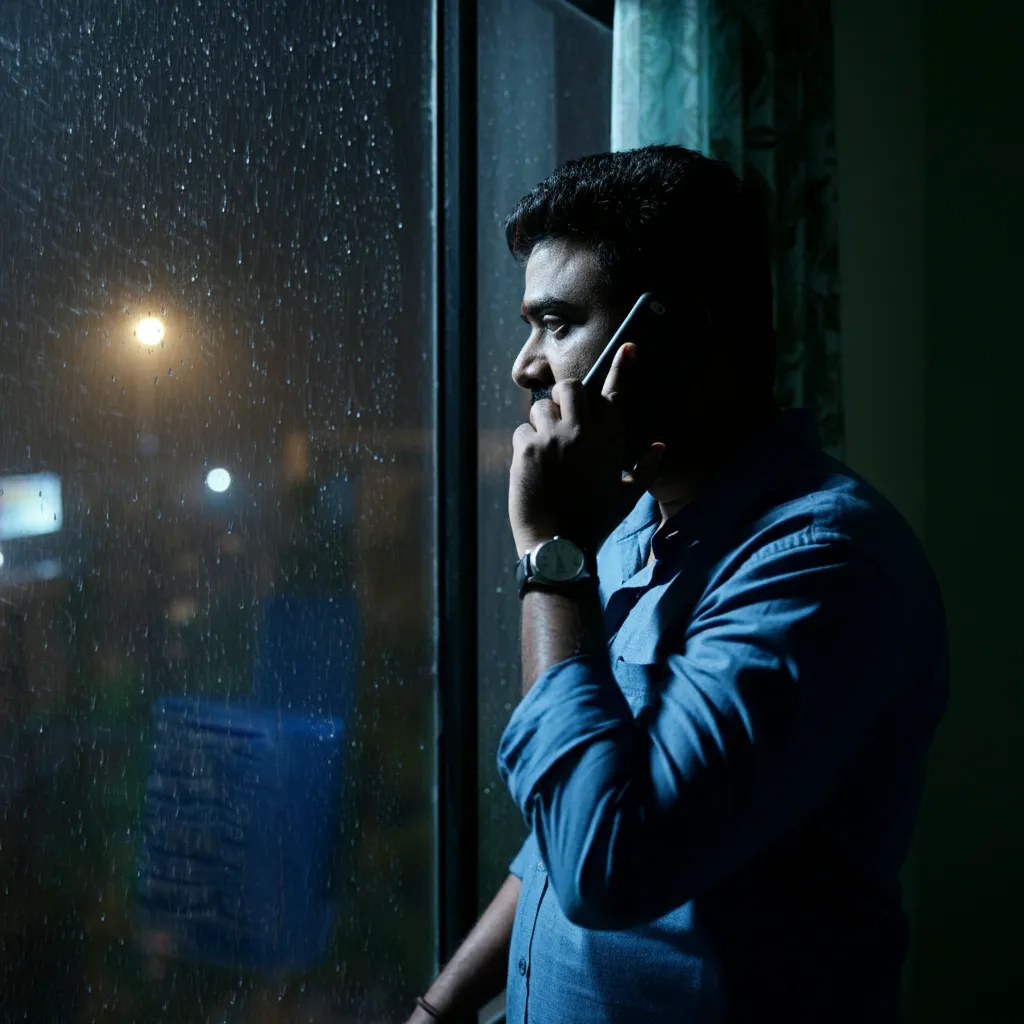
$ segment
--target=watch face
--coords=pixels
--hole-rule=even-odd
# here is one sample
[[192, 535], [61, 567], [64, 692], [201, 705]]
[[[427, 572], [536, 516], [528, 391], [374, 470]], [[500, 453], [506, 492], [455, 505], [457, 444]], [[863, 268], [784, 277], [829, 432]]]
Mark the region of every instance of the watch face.
[[575, 579], [584, 568], [584, 557], [582, 551], [571, 541], [565, 538], [556, 538], [541, 545], [533, 559], [537, 573], [547, 579], [554, 581], [566, 581]]

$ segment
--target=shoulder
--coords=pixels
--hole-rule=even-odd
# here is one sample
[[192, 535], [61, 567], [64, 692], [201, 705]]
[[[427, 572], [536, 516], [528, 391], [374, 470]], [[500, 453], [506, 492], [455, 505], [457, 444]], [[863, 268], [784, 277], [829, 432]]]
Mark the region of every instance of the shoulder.
[[905, 519], [883, 496], [848, 468], [827, 456], [816, 454], [769, 486], [736, 535], [712, 554], [714, 565], [689, 623], [687, 643], [708, 646], [704, 638], [731, 639], [760, 652], [768, 649], [806, 675], [808, 665], [815, 665], [830, 678], [855, 678], [873, 692], [891, 695], [902, 694], [912, 701], [910, 715], [925, 715], [933, 725], [944, 709], [949, 687], [949, 644], [945, 610], [939, 587], [920, 542]]
[[875, 563], [882, 575], [896, 580], [920, 574], [930, 578], [931, 572], [921, 544], [906, 520], [890, 502], [860, 476], [838, 461], [820, 452], [813, 452], [795, 460], [768, 483], [737, 540], [747, 557], [768, 557], [775, 551], [802, 545], [842, 548], [853, 558]]
[[944, 612], [938, 586], [922, 545], [905, 519], [883, 495], [846, 466], [821, 452], [804, 452], [771, 479], [740, 528], [720, 550], [721, 557], [709, 581], [709, 591], [736, 588], [752, 577], [790, 579], [792, 588], [815, 588], [815, 568], [844, 567], [850, 571], [832, 576], [843, 581], [842, 586], [832, 591], [829, 599], [856, 607], [876, 599], [897, 614], [902, 628], [923, 638], [944, 633]]
[[845, 680], [882, 700], [902, 694], [912, 701], [914, 715], [927, 713], [932, 721], [948, 687], [948, 644], [944, 610], [935, 578], [913, 529], [889, 502], [854, 472], [820, 452], [805, 448], [759, 464], [743, 497], [742, 512], [712, 522], [704, 534], [690, 542], [657, 610], [657, 657], [678, 654], [705, 679], [768, 667], [782, 669], [782, 678], [820, 679], [825, 693]]

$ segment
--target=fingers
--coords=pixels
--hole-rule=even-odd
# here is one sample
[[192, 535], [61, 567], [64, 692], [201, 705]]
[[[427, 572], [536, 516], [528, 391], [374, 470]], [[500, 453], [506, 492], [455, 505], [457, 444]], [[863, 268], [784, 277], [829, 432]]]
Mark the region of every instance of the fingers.
[[551, 399], [540, 400], [532, 405], [530, 411], [530, 422], [538, 432], [546, 428], [553, 428], [559, 421], [571, 424], [579, 424], [586, 421], [588, 412], [585, 393], [580, 380], [568, 379], [557, 383], [553, 386]]
[[624, 392], [628, 390], [636, 357], [636, 346], [632, 343], [626, 342], [618, 349], [602, 389], [601, 395], [606, 399], [613, 402], [621, 398]]
[[588, 417], [588, 409], [585, 391], [580, 380], [568, 379], [555, 384], [551, 395], [558, 406], [561, 419], [573, 423], [584, 423]]
[[553, 427], [560, 417], [558, 407], [553, 399], [543, 399], [532, 404], [529, 413], [529, 422], [537, 432]]
[[522, 448], [530, 443], [537, 435], [536, 429], [529, 423], [524, 423], [519, 425], [514, 432], [512, 440], [514, 453], [519, 452]]

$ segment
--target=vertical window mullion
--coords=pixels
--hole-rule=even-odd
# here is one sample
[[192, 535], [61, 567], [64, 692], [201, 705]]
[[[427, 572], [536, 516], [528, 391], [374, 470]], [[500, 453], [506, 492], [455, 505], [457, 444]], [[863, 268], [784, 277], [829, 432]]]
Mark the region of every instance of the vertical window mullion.
[[437, 6], [438, 236], [437, 241], [438, 319], [435, 386], [436, 407], [438, 599], [438, 857], [438, 952], [441, 963], [448, 961], [475, 921], [477, 900], [477, 430], [476, 299], [476, 0], [436, 0]]

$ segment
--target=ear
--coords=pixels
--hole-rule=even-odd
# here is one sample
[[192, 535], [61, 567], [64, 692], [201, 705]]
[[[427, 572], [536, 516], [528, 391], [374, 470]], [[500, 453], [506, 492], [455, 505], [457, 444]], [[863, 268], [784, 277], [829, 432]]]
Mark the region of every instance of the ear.
[[634, 489], [638, 494], [648, 490], [655, 482], [659, 476], [667, 445], [660, 441], [652, 444], [648, 451], [631, 471], [624, 475], [623, 480], [624, 485]]

